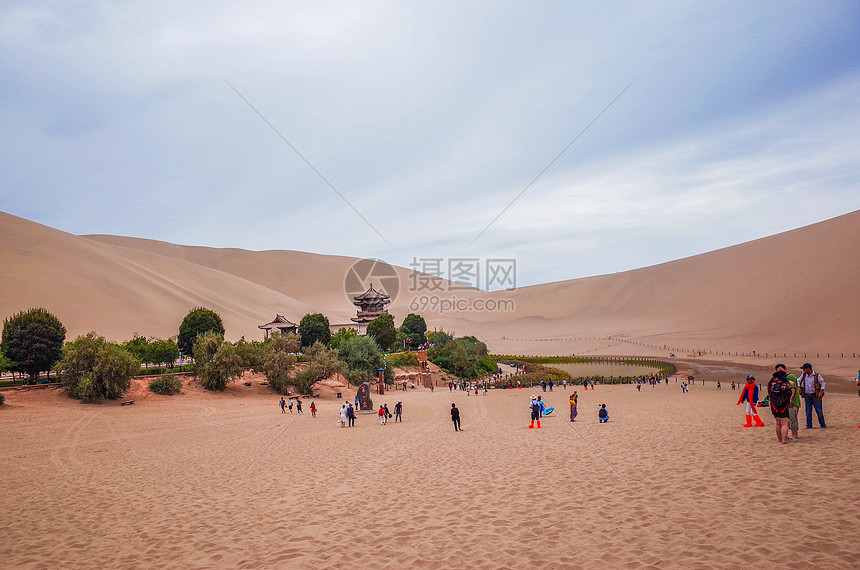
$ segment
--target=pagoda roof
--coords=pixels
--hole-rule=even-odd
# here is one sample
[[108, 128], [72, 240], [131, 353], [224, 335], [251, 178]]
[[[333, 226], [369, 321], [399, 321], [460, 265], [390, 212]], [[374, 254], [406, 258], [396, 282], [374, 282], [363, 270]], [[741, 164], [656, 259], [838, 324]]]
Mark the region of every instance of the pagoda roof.
[[278, 313], [275, 318], [272, 322], [262, 325], [258, 325], [258, 328], [275, 328], [276, 325], [283, 325], [287, 327], [297, 327], [298, 325], [290, 321], [283, 316]]
[[375, 290], [373, 287], [372, 282], [369, 289], [364, 293], [358, 296], [354, 297], [354, 302], [358, 303], [359, 302], [373, 301], [382, 302], [390, 302], [390, 296], [384, 293]]

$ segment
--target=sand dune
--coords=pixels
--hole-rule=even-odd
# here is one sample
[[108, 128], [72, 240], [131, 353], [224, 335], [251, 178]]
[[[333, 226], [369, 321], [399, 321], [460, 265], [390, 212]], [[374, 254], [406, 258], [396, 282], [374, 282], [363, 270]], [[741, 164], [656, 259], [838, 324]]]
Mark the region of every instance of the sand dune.
[[[756, 353], [860, 353], [856, 332], [860, 316], [860, 297], [854, 293], [860, 278], [860, 211], [820, 223], [725, 249], [638, 270], [490, 293], [472, 290], [434, 293], [442, 298], [512, 300], [513, 311], [421, 311], [431, 326], [482, 337], [498, 352], [549, 354], [592, 353], [617, 354], [668, 354], [669, 349]], [[5, 314], [39, 304], [56, 311], [73, 335], [92, 329], [115, 338], [127, 338], [133, 332], [162, 336], [174, 333], [183, 314], [193, 305], [204, 304], [221, 312], [231, 337], [259, 338], [256, 326], [279, 313], [296, 320], [310, 310], [325, 312], [332, 320], [346, 320], [355, 313], [344, 291], [344, 276], [357, 259], [288, 251], [253, 251], [182, 246], [148, 240], [110, 236], [75, 237], [4, 213], [0, 217], [0, 254], [4, 269], [0, 279], [0, 313]], [[410, 311], [408, 303], [423, 293], [410, 290], [409, 270], [395, 267], [400, 279], [400, 290], [390, 309], [398, 321]]]
[[177, 334], [179, 323], [190, 308], [204, 304], [220, 313], [228, 330], [258, 336], [256, 325], [266, 321], [277, 312], [291, 311], [302, 315], [314, 308], [288, 296], [232, 275], [148, 252], [99, 243], [62, 232], [5, 214], [0, 214], [0, 267], [0, 312], [5, 318], [17, 311], [35, 306], [43, 306], [56, 314], [66, 326], [71, 337], [93, 330], [113, 339], [128, 339], [136, 332], [144, 335], [165, 337]]

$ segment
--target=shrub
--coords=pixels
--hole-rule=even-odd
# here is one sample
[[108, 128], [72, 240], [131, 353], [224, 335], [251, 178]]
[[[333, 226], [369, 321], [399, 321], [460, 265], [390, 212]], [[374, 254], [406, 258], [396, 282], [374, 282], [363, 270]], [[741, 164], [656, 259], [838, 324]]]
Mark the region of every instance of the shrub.
[[300, 348], [300, 338], [294, 334], [286, 334], [282, 335], [275, 335], [266, 342], [261, 350], [259, 367], [254, 369], [265, 375], [270, 386], [273, 390], [282, 395], [287, 394], [292, 383], [291, 372], [297, 361], [296, 353]]
[[2, 406], [5, 402], [5, 397], [1, 392], [0, 394], [0, 406]]
[[149, 385], [150, 390], [154, 393], [161, 395], [172, 395], [177, 394], [181, 391], [182, 385], [182, 381], [174, 375], [170, 374], [152, 380]]
[[418, 359], [416, 354], [409, 352], [405, 352], [403, 353], [397, 353], [388, 355], [386, 359], [387, 366], [391, 368], [401, 368], [418, 366]]
[[307, 366], [297, 374], [294, 379], [294, 384], [299, 392], [306, 394], [310, 394], [312, 385], [318, 381], [329, 377], [337, 373], [345, 374], [347, 370], [346, 364], [339, 360], [337, 350], [329, 349], [317, 341], [311, 348], [306, 351], [304, 356], [307, 362]]
[[197, 374], [204, 388], [208, 390], [219, 391], [225, 390], [228, 382], [232, 379], [240, 376], [243, 371], [241, 359], [232, 343], [224, 341], [222, 336], [210, 331], [198, 336], [194, 346], [194, 356]]
[[374, 340], [368, 336], [357, 336], [346, 340], [338, 351], [338, 358], [345, 363], [349, 371], [354, 372], [361, 372], [360, 376], [363, 378], [368, 376], [372, 377], [376, 375], [378, 368], [382, 367], [383, 363], [382, 352]]
[[105, 399], [117, 399], [129, 388], [130, 380], [139, 370], [140, 362], [120, 346], [109, 342], [94, 332], [90, 332], [65, 345], [63, 352], [63, 358], [57, 366], [61, 380], [66, 385], [68, 396], [87, 402], [95, 402]]
[[5, 320], [2, 333], [2, 345], [5, 356], [14, 363], [13, 370], [27, 373], [31, 382], [37, 380], [40, 373], [44, 371], [50, 371], [62, 357], [66, 330], [58, 318], [43, 308], [35, 308], [24, 312], [20, 312]]
[[335, 334], [331, 336], [331, 344], [332, 348], [340, 350], [344, 342], [352, 338], [359, 336], [357, 330], [350, 328], [340, 328]]

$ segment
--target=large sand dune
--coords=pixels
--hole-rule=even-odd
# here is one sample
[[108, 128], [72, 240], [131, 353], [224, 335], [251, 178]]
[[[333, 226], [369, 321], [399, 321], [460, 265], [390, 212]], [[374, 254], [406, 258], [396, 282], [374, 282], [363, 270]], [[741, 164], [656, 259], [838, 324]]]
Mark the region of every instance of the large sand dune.
[[[440, 298], [511, 300], [515, 305], [511, 311], [421, 311], [430, 326], [483, 337], [497, 352], [563, 354], [588, 352], [662, 354], [674, 349], [685, 353], [698, 350], [726, 353], [846, 353], [860, 352], [856, 331], [860, 322], [860, 297], [854, 293], [860, 277], [860, 212], [725, 249], [638, 270], [491, 293], [467, 290], [433, 292]], [[29, 306], [43, 305], [59, 315], [73, 335], [93, 329], [118, 340], [135, 333], [163, 336], [174, 334], [184, 313], [194, 305], [207, 305], [223, 314], [229, 337], [259, 338], [257, 326], [278, 312], [295, 321], [308, 311], [324, 311], [333, 321], [346, 320], [355, 313], [344, 291], [344, 276], [357, 259], [289, 251], [253, 251], [184, 246], [149, 240], [111, 236], [75, 236], [6, 214], [0, 214], [0, 314], [7, 315]], [[400, 280], [400, 291], [390, 309], [399, 322], [409, 311], [410, 301], [427, 292], [413, 291], [408, 269], [395, 268]]]

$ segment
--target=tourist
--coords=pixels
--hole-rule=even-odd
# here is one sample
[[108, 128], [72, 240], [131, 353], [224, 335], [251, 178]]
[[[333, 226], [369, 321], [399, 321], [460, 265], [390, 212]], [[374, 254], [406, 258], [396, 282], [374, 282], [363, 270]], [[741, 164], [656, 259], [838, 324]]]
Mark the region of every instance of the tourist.
[[360, 399], [358, 394], [357, 393], [354, 399], [354, 406], [355, 410], [361, 409], [360, 408]]
[[737, 388], [736, 387], [734, 380], [731, 384], [731, 388], [733, 391]]
[[540, 429], [541, 427], [540, 423], [541, 405], [538, 399], [535, 395], [531, 395], [530, 400], [529, 406], [531, 417], [531, 422], [528, 429], [535, 429], [535, 421], [537, 424], [537, 428]]
[[577, 391], [574, 390], [569, 400], [570, 408], [570, 421], [573, 422], [578, 414], [577, 409], [577, 404], [578, 396]]
[[637, 382], [637, 386], [635, 387], [638, 389], [636, 390], [641, 392], [641, 383]]
[[716, 386], [717, 390], [720, 390], [721, 388], [721, 384], [719, 380], [718, 379]]
[[384, 407], [381, 405], [379, 409], [378, 414], [380, 421], [380, 425], [386, 425], [387, 421], [387, 413]]
[[315, 402], [312, 402], [310, 408], [311, 413], [314, 418], [316, 417], [316, 407]]
[[551, 379], [548, 384], [549, 386], [549, 391], [552, 392], [553, 390], [554, 383]]
[[292, 414], [293, 406], [293, 399], [291, 398], [289, 398], [288, 403], [288, 408], [290, 413]]
[[803, 373], [798, 381], [802, 394], [806, 401], [805, 405], [806, 425], [806, 429], [812, 429], [812, 411], [814, 408], [818, 421], [820, 428], [826, 428], [822, 404], [822, 399], [825, 393], [825, 383], [823, 378], [819, 373], [814, 372], [811, 364], [806, 363], [802, 365]]
[[741, 394], [737, 404], [745, 403], [745, 412], [746, 422], [743, 427], [752, 427], [752, 421], [755, 420], [755, 427], [761, 427], [765, 425], [757, 414], [756, 405], [758, 401], [758, 387], [753, 376], [748, 374], [745, 384], [741, 390]]
[[606, 408], [606, 404], [601, 404], [598, 414], [599, 423], [607, 423], [609, 419], [608, 411]]
[[302, 414], [302, 402], [300, 398], [297, 398], [296, 401], [297, 414]]
[[793, 391], [787, 380], [787, 376], [785, 371], [775, 371], [767, 386], [770, 408], [775, 420], [776, 435], [779, 442], [783, 444], [787, 444], [787, 439], [789, 428], [789, 410]]
[[594, 386], [594, 381], [593, 378], [590, 382], [591, 389], [593, 390], [595, 389]]
[[286, 413], [285, 407], [286, 405], [286, 403], [283, 397], [281, 397], [279, 403], [282, 413]]
[[781, 371], [786, 373], [786, 379], [792, 389], [792, 395], [789, 410], [788, 423], [791, 436], [786, 439], [795, 440], [799, 439], [799, 422], [798, 417], [802, 398], [798, 384], [797, 379], [795, 375], [787, 372], [787, 367], [782, 363], [775, 365], [775, 371]]
[[340, 427], [346, 427], [347, 413], [347, 408], [345, 403], [340, 410], [339, 415], [339, 419], [337, 423]]
[[451, 418], [454, 425], [455, 431], [461, 431], [460, 424], [460, 415], [459, 411], [453, 402], [451, 405]]
[[347, 408], [347, 412], [348, 426], [351, 427], [355, 427], [355, 421], [356, 415], [355, 410], [351, 404]]
[[394, 419], [395, 422], [401, 422], [402, 424], [402, 402], [398, 402], [395, 406], [395, 410]]
[[562, 382], [563, 386], [563, 388], [566, 392], [567, 383], [567, 380], [565, 379], [564, 378]]

